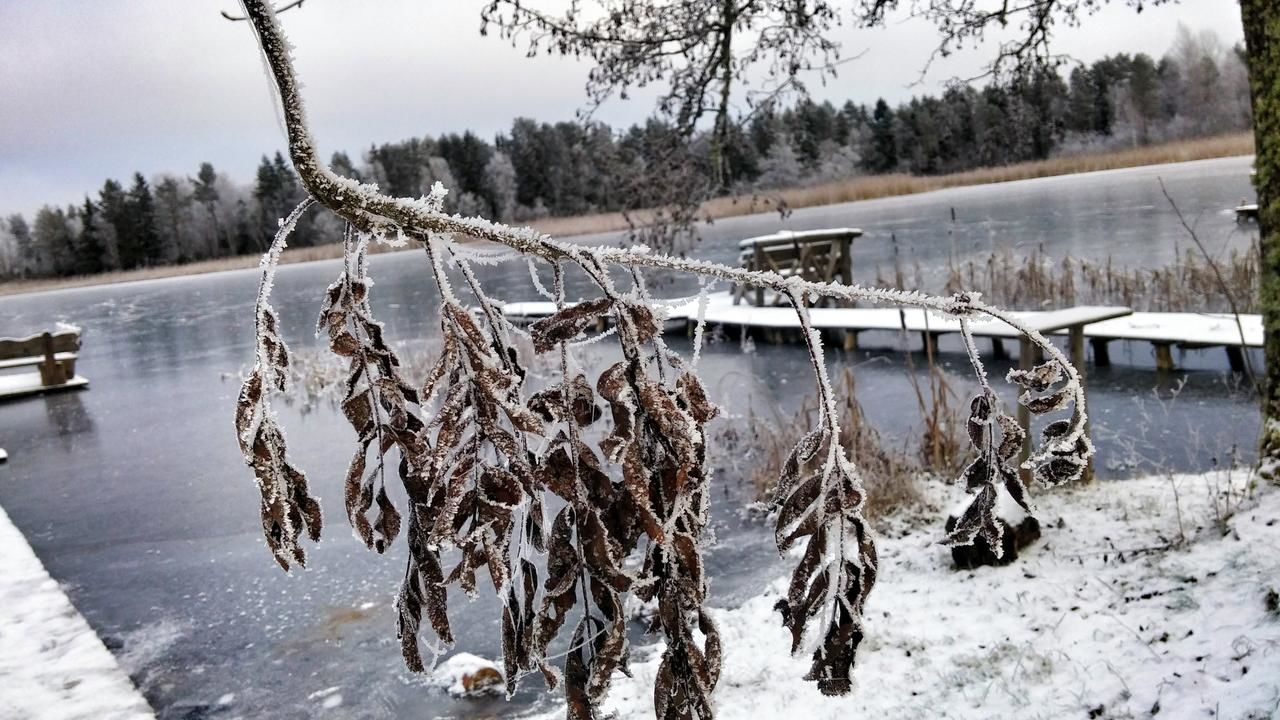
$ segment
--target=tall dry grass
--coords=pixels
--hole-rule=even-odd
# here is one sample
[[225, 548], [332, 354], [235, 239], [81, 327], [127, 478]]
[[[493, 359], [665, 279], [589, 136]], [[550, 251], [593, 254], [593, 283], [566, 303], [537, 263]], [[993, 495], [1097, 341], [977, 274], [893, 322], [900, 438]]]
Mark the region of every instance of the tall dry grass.
[[[990, 302], [1012, 309], [1028, 310], [1075, 305], [1123, 305], [1139, 311], [1166, 312], [1232, 312], [1233, 306], [1241, 313], [1260, 313], [1259, 287], [1260, 249], [1256, 242], [1244, 250], [1234, 250], [1214, 260], [1212, 265], [1196, 250], [1188, 248], [1167, 265], [1155, 268], [1130, 268], [1117, 265], [1110, 257], [1103, 261], [1092, 261], [1070, 257], [1051, 257], [1038, 249], [1025, 256], [1017, 257], [1007, 250], [993, 253], [984, 259], [949, 265], [944, 287], [919, 289], [947, 294], [963, 291], [978, 291]], [[878, 272], [876, 283], [888, 287], [896, 284]]]
[[[921, 502], [922, 465], [904, 448], [893, 448], [866, 419], [856, 395], [856, 381], [853, 369], [843, 368], [836, 389], [841, 435], [840, 444], [851, 452], [852, 458], [862, 471], [867, 494], [865, 512], [869, 519], [878, 520], [900, 511], [917, 507]], [[782, 467], [795, 444], [806, 434], [817, 426], [817, 407], [815, 398], [807, 396], [794, 418], [769, 423], [751, 415], [742, 428], [732, 426], [727, 429], [739, 443], [728, 442], [727, 452], [733, 453], [740, 450], [756, 454], [746, 474], [752, 495], [759, 501], [770, 497]], [[816, 469], [818, 463], [802, 469], [802, 474]]]
[[[862, 177], [760, 194], [716, 198], [703, 204], [701, 215], [710, 220], [776, 210], [780, 207], [793, 209], [912, 194], [950, 188], [1149, 165], [1253, 154], [1253, 134], [1245, 132], [1200, 139], [1179, 141], [1124, 150], [1069, 156], [937, 176], [917, 176], [898, 174]], [[257, 267], [258, 255], [252, 255], [84, 276], [0, 282], [0, 296], [76, 287], [163, 278]], [[615, 212], [569, 217], [545, 218], [529, 223], [533, 228], [559, 238], [624, 230], [629, 226], [624, 214]], [[287, 250], [280, 259], [282, 264], [331, 259], [341, 256], [341, 244]], [[377, 244], [371, 249], [376, 252], [391, 250]]]

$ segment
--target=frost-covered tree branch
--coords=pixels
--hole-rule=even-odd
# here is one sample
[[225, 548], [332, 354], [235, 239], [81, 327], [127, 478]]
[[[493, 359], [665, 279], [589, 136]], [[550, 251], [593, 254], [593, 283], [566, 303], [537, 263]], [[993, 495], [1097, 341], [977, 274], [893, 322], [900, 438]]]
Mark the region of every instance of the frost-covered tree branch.
[[[818, 282], [655, 253], [644, 248], [584, 247], [519, 228], [443, 212], [444, 187], [420, 199], [396, 198], [332, 172], [316, 156], [287, 43], [272, 8], [263, 0], [244, 0], [245, 12], [260, 41], [283, 110], [292, 160], [310, 196], [349, 222], [343, 270], [324, 295], [318, 329], [349, 366], [342, 409], [357, 438], [345, 485], [346, 514], [358, 537], [379, 554], [404, 531], [410, 554], [398, 600], [398, 631], [406, 664], [416, 671], [426, 667], [421, 639], [430, 629], [429, 655], [454, 643], [447, 607], [449, 585], [477, 593], [477, 571], [486, 571], [500, 603], [503, 658], [509, 693], [524, 674], [539, 672], [553, 688], [563, 684], [571, 719], [595, 718], [615, 671], [625, 669], [629, 651], [623, 597], [629, 593], [659, 606], [655, 625], [666, 641], [655, 689], [655, 711], [664, 719], [711, 717], [722, 652], [720, 635], [707, 612], [702, 540], [711, 501], [706, 426], [718, 413], [696, 372], [697, 342], [691, 365], [661, 339], [664, 305], [649, 294], [643, 272], [652, 269], [694, 275], [704, 283], [698, 302], [705, 309], [706, 282], [714, 280], [764, 287], [790, 300], [804, 334], [820, 402], [821, 423], [793, 449], [777, 483], [775, 532], [779, 549], [806, 543], [780, 610], [798, 651], [812, 651], [811, 679], [827, 694], [848, 693], [856, 649], [863, 636], [862, 611], [879, 569], [873, 537], [862, 513], [867, 498], [856, 455], [841, 443], [839, 416], [821, 341], [807, 308], [821, 298], [916, 307], [958, 318], [982, 391], [971, 412], [970, 433], [979, 455], [964, 476], [973, 500], [947, 543], [999, 537], [993, 502], [1001, 484], [1025, 506], [1025, 489], [1009, 463], [1020, 443], [991, 389], [967, 328], [970, 321], [986, 315], [1023, 332], [1049, 359], [1034, 369], [1009, 373], [1023, 404], [1036, 414], [1072, 408], [1071, 418], [1050, 424], [1026, 465], [1047, 485], [1078, 478], [1093, 450], [1084, 434], [1085, 403], [1077, 372], [1052, 342], [969, 293], [937, 298], [915, 292]], [[300, 533], [319, 538], [319, 508], [300, 471], [285, 459], [285, 441], [268, 404], [273, 390], [282, 390], [290, 360], [269, 302], [275, 260], [310, 199], [287, 218], [266, 257], [257, 301], [257, 360], [240, 396], [235, 419], [243, 453], [259, 484], [266, 541], [282, 566], [303, 562]], [[442, 349], [424, 384], [410, 383], [372, 312], [366, 250], [371, 241], [421, 244], [440, 299]], [[535, 286], [556, 303], [556, 312], [525, 330], [512, 324], [482, 284], [473, 264], [528, 261]], [[603, 339], [617, 343], [621, 358], [592, 381], [570, 366], [570, 347]], [[560, 373], [549, 385], [535, 389], [528, 384], [526, 339], [535, 354], [558, 354]], [[565, 303], [565, 271], [576, 267], [599, 290], [596, 299]], [[410, 502], [398, 509], [387, 491], [387, 475], [398, 480]], [[452, 284], [458, 276], [478, 303], [477, 313], [462, 305]], [[566, 631], [569, 637], [562, 668], [552, 665], [551, 646]], [[456, 243], [460, 235], [497, 244], [497, 250]], [[539, 263], [552, 269], [552, 290], [541, 283]], [[603, 325], [611, 330], [589, 339], [584, 331]]]

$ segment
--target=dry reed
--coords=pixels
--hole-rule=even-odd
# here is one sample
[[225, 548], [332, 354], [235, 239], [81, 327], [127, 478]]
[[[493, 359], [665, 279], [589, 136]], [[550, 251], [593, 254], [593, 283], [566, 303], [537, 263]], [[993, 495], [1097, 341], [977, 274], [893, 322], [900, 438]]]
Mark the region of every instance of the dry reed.
[[[978, 291], [989, 301], [1005, 307], [1028, 310], [1079, 304], [1124, 305], [1139, 311], [1168, 312], [1231, 312], [1232, 298], [1241, 313], [1259, 313], [1258, 283], [1260, 259], [1257, 243], [1243, 251], [1235, 250], [1216, 260], [1217, 270], [1196, 251], [1189, 248], [1177, 255], [1175, 261], [1163, 267], [1148, 269], [1117, 266], [1111, 257], [1098, 263], [1066, 256], [1058, 258], [1047, 256], [1041, 248], [1019, 259], [1007, 250], [993, 253], [985, 259], [955, 264], [949, 262], [943, 292]], [[877, 283], [888, 283], [888, 278], [878, 277]], [[1224, 283], [1231, 296], [1224, 295]]]
[[[873, 426], [867, 421], [855, 393], [856, 383], [853, 369], [843, 368], [838, 391], [841, 435], [840, 445], [851, 450], [854, 461], [862, 471], [864, 485], [867, 490], [865, 513], [868, 518], [877, 519], [920, 505], [923, 499], [918, 485], [922, 473], [921, 466], [905, 448], [892, 448]], [[753, 415], [747, 418], [747, 445], [760, 454], [750, 468], [748, 477], [755, 499], [763, 499], [770, 497], [784, 462], [797, 441], [816, 426], [817, 407], [813, 397], [807, 397], [793, 419], [777, 423], [763, 422]], [[727, 430], [737, 438], [738, 429]], [[732, 447], [726, 446], [729, 452], [735, 452]]]

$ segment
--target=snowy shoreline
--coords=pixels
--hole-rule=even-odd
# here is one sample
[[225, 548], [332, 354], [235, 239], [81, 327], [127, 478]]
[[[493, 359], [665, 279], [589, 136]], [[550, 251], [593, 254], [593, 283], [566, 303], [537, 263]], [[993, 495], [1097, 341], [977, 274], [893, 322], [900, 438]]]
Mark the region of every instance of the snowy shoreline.
[[[1044, 536], [1009, 567], [954, 571], [936, 524], [893, 532], [880, 539], [880, 579], [867, 604], [867, 640], [859, 650], [854, 693], [844, 698], [823, 698], [813, 684], [800, 680], [809, 667], [810, 654], [789, 655], [789, 634], [780, 624], [772, 606], [787, 585], [781, 579], [738, 608], [712, 610], [724, 642], [724, 669], [714, 696], [718, 719], [800, 716], [809, 720], [855, 717], [894, 718], [1130, 718], [1175, 717], [1268, 718], [1280, 713], [1280, 614], [1268, 607], [1267, 590], [1280, 591], [1280, 490], [1265, 486], [1240, 502], [1248, 474], [1238, 471], [1117, 481], [1039, 495], [1037, 515], [1045, 527]], [[623, 718], [652, 718], [652, 683], [657, 670], [660, 645], [635, 649], [629, 678], [618, 674], [604, 709]], [[960, 495], [958, 488], [934, 486], [928, 492], [931, 505], [946, 508]], [[562, 717], [561, 707], [538, 717]]]
[[154, 720], [153, 712], [119, 664], [44, 567], [6, 513], [0, 507], [0, 718], [19, 720]]

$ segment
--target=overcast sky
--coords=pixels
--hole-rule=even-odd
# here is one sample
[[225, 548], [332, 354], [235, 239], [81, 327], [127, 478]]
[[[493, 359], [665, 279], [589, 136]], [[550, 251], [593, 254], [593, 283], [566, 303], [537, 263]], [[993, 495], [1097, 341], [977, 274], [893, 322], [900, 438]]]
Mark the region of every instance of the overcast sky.
[[[250, 27], [222, 19], [218, 10], [238, 11], [236, 0], [0, 0], [0, 214], [31, 213], [42, 203], [73, 203], [98, 190], [106, 176], [126, 180], [134, 173], [192, 175], [203, 160], [240, 182], [249, 181], [261, 155], [285, 147]], [[311, 118], [322, 154], [348, 149], [355, 158], [372, 143], [470, 129], [489, 139], [520, 115], [548, 121], [570, 119], [583, 100], [584, 64], [546, 56], [530, 59], [501, 39], [479, 36], [479, 0], [314, 0], [280, 18], [294, 44]], [[839, 78], [811, 89], [819, 100], [871, 102], [882, 96], [893, 102], [938, 89], [951, 77], [973, 75], [990, 56], [991, 46], [938, 63], [922, 85], [912, 85], [936, 41], [933, 31], [923, 23], [897, 20], [885, 29], [840, 31], [844, 55], [866, 54], [842, 68]], [[1180, 21], [1195, 30], [1211, 29], [1230, 45], [1241, 39], [1239, 9], [1235, 0], [1186, 0], [1136, 13], [1119, 1], [1078, 27], [1059, 31], [1055, 49], [1086, 61], [1117, 52], [1146, 52], [1157, 57], [1169, 48]], [[652, 111], [648, 96], [607, 106], [598, 117], [613, 124], [630, 124]]]

